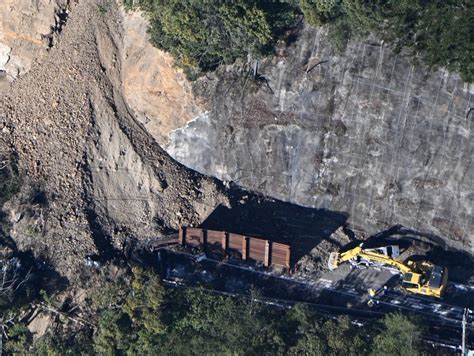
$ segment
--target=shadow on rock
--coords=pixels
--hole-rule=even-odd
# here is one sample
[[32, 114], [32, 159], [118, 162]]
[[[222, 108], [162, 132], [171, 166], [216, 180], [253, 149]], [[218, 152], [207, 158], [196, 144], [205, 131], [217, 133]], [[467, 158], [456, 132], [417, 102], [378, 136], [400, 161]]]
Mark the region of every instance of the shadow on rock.
[[260, 237], [276, 242], [287, 244], [291, 246], [293, 263], [297, 262], [300, 258], [306, 255], [323, 240], [328, 241], [340, 248], [340, 242], [331, 238], [332, 234], [340, 227], [345, 225], [348, 218], [348, 214], [321, 209], [308, 208], [285, 202], [269, 199], [254, 193], [246, 192], [239, 189], [233, 189], [231, 197], [231, 208], [220, 205], [213, 211], [201, 225], [202, 228], [213, 230], [222, 230], [244, 235]]
[[[68, 279], [59, 273], [45, 260], [35, 257], [32, 251], [17, 251], [15, 246], [13, 253], [8, 257], [2, 258], [1, 262], [4, 281], [4, 285], [0, 294], [0, 310], [9, 310], [18, 306], [25, 305], [44, 296], [50, 296], [65, 290], [69, 285]], [[5, 284], [5, 277], [9, 280]]]
[[403, 248], [412, 247], [415, 253], [408, 257], [411, 260], [428, 260], [434, 263], [448, 268], [449, 272], [449, 280], [453, 282], [464, 283], [468, 283], [472, 281], [474, 277], [474, 259], [468, 252], [450, 249], [442, 238], [436, 235], [419, 232], [399, 225], [397, 225], [372, 236], [367, 239], [367, 246], [377, 245], [378, 246], [390, 244], [396, 244]]

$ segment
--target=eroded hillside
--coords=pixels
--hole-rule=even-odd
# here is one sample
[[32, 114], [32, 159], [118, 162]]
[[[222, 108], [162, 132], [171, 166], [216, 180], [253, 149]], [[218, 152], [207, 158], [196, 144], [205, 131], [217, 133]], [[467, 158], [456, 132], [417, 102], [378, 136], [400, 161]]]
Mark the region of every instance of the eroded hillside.
[[[0, 97], [2, 141], [16, 156], [24, 181], [23, 204], [17, 198], [4, 208], [13, 219], [12, 237], [20, 250], [32, 250], [49, 258], [65, 273], [69, 273], [88, 256], [107, 256], [121, 250], [126, 239], [155, 237], [183, 223], [199, 223], [220, 203], [228, 202], [220, 186], [216, 181], [186, 169], [168, 156], [131, 114], [123, 99], [122, 90], [122, 79], [124, 44], [123, 14], [115, 4], [108, 1], [106, 11], [102, 11], [96, 0], [71, 2], [69, 19], [57, 40], [47, 53], [37, 52], [41, 60], [34, 61], [28, 73], [15, 80]], [[40, 193], [43, 198], [36, 204], [31, 204], [26, 187]]]
[[[471, 117], [465, 116], [471, 104], [472, 88], [453, 74], [441, 71], [431, 73], [378, 41], [352, 42], [342, 55], [330, 46], [324, 30], [300, 28], [296, 42], [281, 43], [276, 57], [259, 62], [256, 77], [253, 69], [230, 66], [195, 82], [195, 91], [169, 55], [151, 47], [146, 32], [147, 24], [141, 13], [121, 11], [114, 3], [101, 1], [57, 2], [44, 0], [31, 8], [27, 2], [5, 3], [0, 8], [9, 21], [3, 22], [2, 43], [9, 48], [6, 68], [10, 79], [31, 70], [4, 91], [2, 99], [2, 138], [19, 157], [20, 166], [35, 188], [45, 192], [50, 209], [47, 220], [38, 212], [31, 218], [14, 219], [18, 242], [24, 249], [38, 244], [37, 237], [23, 233], [32, 224], [48, 240], [40, 245], [58, 258], [74, 251], [80, 258], [121, 248], [127, 236], [151, 237], [183, 223], [199, 223], [221, 202], [227, 201], [217, 183], [185, 169], [170, 158], [159, 145], [180, 162], [196, 170], [293, 203], [343, 212], [355, 229], [371, 233], [398, 224], [444, 239], [453, 247], [472, 250], [473, 222], [472, 183], [473, 179]], [[15, 217], [24, 216], [12, 203], [10, 214]], [[20, 71], [7, 68], [22, 62], [29, 63]], [[60, 14], [67, 14], [65, 26]]]
[[[5, 0], [0, 5], [0, 268], [1, 349], [8, 354], [155, 354], [161, 350], [257, 354], [265, 350], [279, 355], [310, 350], [324, 354], [379, 351], [380, 315], [395, 312], [396, 328], [388, 340], [398, 340], [395, 353], [406, 347], [413, 353], [414, 341], [426, 341], [431, 353], [435, 347], [457, 349], [460, 319], [473, 302], [471, 247], [473, 243], [472, 88], [452, 73], [427, 71], [376, 40], [350, 43], [344, 55], [331, 48], [325, 31], [302, 26], [286, 31], [274, 57], [243, 65], [241, 60], [189, 83], [170, 55], [151, 46], [147, 30], [148, 22], [140, 12], [127, 12], [113, 0]], [[334, 252], [348, 250], [352, 246], [400, 245], [376, 249], [385, 262], [388, 255], [406, 261], [424, 256], [437, 266], [412, 281], [441, 280], [449, 268], [449, 280], [443, 302], [401, 292], [393, 266], [401, 263], [373, 264], [357, 256], [333, 271]], [[430, 337], [416, 335], [420, 329], [398, 312], [425, 317], [422, 331]], [[345, 312], [362, 320], [335, 317]], [[184, 228], [176, 232], [182, 225], [200, 226], [205, 230]], [[262, 325], [265, 332], [248, 342]], [[347, 340], [334, 345], [334, 329], [339, 339]], [[446, 244], [459, 249], [447, 252]], [[368, 287], [375, 291], [368, 301]], [[201, 172], [187, 168], [172, 157]]]

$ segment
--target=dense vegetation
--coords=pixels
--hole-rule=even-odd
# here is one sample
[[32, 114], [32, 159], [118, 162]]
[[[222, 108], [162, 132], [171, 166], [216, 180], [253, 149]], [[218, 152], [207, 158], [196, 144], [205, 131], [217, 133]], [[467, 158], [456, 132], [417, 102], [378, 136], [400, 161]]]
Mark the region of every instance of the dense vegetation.
[[396, 49], [408, 48], [414, 56], [419, 57], [428, 65], [434, 67], [445, 67], [450, 70], [459, 72], [464, 80], [470, 82], [474, 81], [474, 2], [467, 0], [373, 0], [301, 0], [300, 5], [308, 23], [317, 26], [324, 24], [330, 24], [336, 42], [342, 46], [352, 35], [365, 35], [372, 33], [395, 45]]
[[214, 69], [219, 65], [233, 63], [237, 58], [258, 57], [270, 53], [278, 37], [296, 22], [295, 7], [286, 2], [279, 2], [239, 0], [227, 1], [213, 0], [209, 1], [195, 0], [125, 0], [125, 5], [129, 7], [136, 3], [149, 14], [151, 22], [151, 40], [154, 45], [173, 54], [178, 64], [185, 69], [189, 76], [194, 76], [202, 72]]
[[314, 26], [328, 25], [334, 45], [342, 50], [350, 38], [356, 36], [364, 37], [371, 33], [391, 44], [398, 50], [408, 48], [416, 59], [420, 59], [430, 67], [443, 67], [460, 73], [464, 81], [474, 82], [474, 2], [466, 0], [292, 0], [273, 2], [261, 0], [208, 1], [194, 0], [124, 0], [126, 7], [138, 6], [148, 14], [151, 21], [151, 40], [154, 45], [174, 55], [178, 63], [192, 79], [203, 72], [215, 69], [218, 65], [232, 63], [238, 58], [255, 58], [271, 53], [276, 42], [286, 30], [297, 25], [300, 13], [304, 14], [306, 22]]
[[94, 340], [95, 351], [107, 354], [169, 354], [188, 355], [215, 354], [268, 355], [289, 354], [355, 354], [367, 353], [380, 354], [417, 354], [417, 325], [402, 315], [390, 315], [380, 323], [368, 328], [360, 328], [352, 325], [349, 318], [343, 317], [334, 320], [324, 318], [315, 311], [300, 305], [290, 310], [276, 309], [254, 301], [259, 293], [253, 292], [254, 298], [245, 299], [213, 294], [200, 289], [180, 289], [164, 290], [156, 276], [140, 269], [135, 269], [131, 288], [127, 295], [122, 294], [124, 287], [108, 289], [119, 291], [120, 308], [105, 307], [101, 312], [98, 332]]
[[[72, 338], [62, 338], [57, 334], [48, 334], [32, 343], [26, 328], [21, 323], [8, 331], [13, 336], [7, 343], [7, 350], [26, 350], [29, 346], [36, 355], [87, 354], [118, 355], [200, 355], [204, 354], [245, 355], [357, 355], [361, 354], [380, 355], [415, 355], [421, 352], [418, 336], [421, 329], [417, 323], [399, 314], [388, 315], [383, 319], [361, 327], [354, 325], [348, 317], [328, 318], [317, 311], [300, 304], [291, 309], [281, 309], [256, 302], [258, 292], [253, 292], [253, 298], [223, 296], [200, 289], [167, 289], [162, 286], [158, 277], [151, 272], [134, 267], [132, 280], [122, 279], [106, 282], [94, 292], [89, 301], [97, 327], [96, 332], [75, 332]], [[14, 347], [8, 344], [14, 342]]]

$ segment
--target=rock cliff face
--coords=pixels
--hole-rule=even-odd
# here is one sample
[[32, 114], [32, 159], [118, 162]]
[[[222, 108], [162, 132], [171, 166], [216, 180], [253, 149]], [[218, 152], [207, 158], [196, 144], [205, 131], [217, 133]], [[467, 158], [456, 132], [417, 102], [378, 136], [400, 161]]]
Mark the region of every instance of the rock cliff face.
[[206, 109], [202, 101], [200, 101], [193, 95], [191, 83], [187, 81], [183, 73], [175, 68], [172, 56], [153, 47], [149, 41], [149, 37], [147, 33], [148, 24], [144, 17], [138, 12], [122, 12], [123, 17], [124, 35], [123, 42], [124, 48], [122, 62], [122, 71], [123, 93], [128, 105], [133, 111], [134, 115], [156, 139], [161, 146], [167, 144], [170, 132], [185, 125], [195, 117], [203, 113]]
[[[69, 1], [67, 0], [3, 0], [0, 4], [0, 70], [3, 71], [3, 80], [11, 80], [28, 71], [36, 59], [45, 55], [47, 47], [53, 43], [54, 32], [60, 30], [60, 24], [66, 18], [61, 19], [62, 9], [65, 9]], [[68, 15], [64, 12], [64, 16]]]
[[214, 77], [197, 83], [197, 89], [210, 101], [210, 112], [197, 118], [186, 126], [172, 133], [166, 149], [175, 159], [198, 171], [240, 184], [281, 199], [306, 206], [325, 208], [348, 213], [350, 221], [355, 228], [372, 232], [398, 224], [443, 238], [451, 245], [474, 253], [474, 169], [472, 164], [474, 143], [472, 134], [473, 116], [466, 117], [468, 108], [474, 106], [472, 98], [474, 87], [462, 82], [457, 75], [441, 70], [431, 73], [421, 66], [415, 65], [402, 54], [396, 54], [378, 41], [351, 42], [342, 56], [332, 49], [324, 31], [305, 28], [295, 43], [281, 49], [276, 57], [260, 63], [257, 80], [231, 69], [223, 70]]

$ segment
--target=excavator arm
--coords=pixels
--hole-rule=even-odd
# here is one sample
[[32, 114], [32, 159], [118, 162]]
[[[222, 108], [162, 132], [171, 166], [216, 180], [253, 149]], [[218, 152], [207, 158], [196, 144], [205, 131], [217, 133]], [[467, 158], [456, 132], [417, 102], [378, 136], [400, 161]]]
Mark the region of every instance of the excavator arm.
[[400, 261], [390, 256], [380, 253], [374, 251], [368, 250], [363, 249], [363, 244], [359, 245], [359, 246], [347, 251], [341, 253], [335, 252], [331, 252], [328, 263], [328, 267], [331, 271], [337, 268], [340, 264], [357, 258], [361, 258], [370, 262], [376, 262], [381, 263], [385, 265], [394, 267], [399, 270], [402, 274], [412, 271], [411, 268]]
[[391, 257], [385, 255], [363, 250], [357, 255], [360, 256], [360, 257], [370, 261], [374, 261], [378, 262], [397, 268], [400, 272], [404, 274], [410, 272], [411, 272], [411, 268], [406, 265], [400, 261]]
[[336, 268], [342, 263], [346, 262], [354, 258], [355, 258], [361, 253], [362, 249], [362, 243], [361, 245], [345, 252], [340, 253], [336, 252], [332, 252], [329, 259], [328, 266], [330, 270], [334, 270]]
[[389, 251], [387, 247], [372, 249], [363, 249], [363, 243], [359, 246], [341, 253], [337, 252], [332, 252], [329, 257], [328, 266], [329, 270], [334, 270], [342, 263], [350, 261], [353, 264], [364, 264], [381, 265], [394, 267], [403, 275], [402, 288], [407, 291], [413, 293], [440, 298], [447, 286], [447, 269], [434, 265], [427, 261], [414, 262], [410, 261], [405, 264], [396, 258], [398, 254], [394, 256]]

